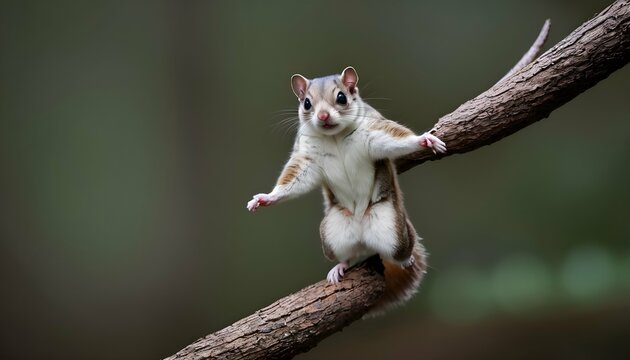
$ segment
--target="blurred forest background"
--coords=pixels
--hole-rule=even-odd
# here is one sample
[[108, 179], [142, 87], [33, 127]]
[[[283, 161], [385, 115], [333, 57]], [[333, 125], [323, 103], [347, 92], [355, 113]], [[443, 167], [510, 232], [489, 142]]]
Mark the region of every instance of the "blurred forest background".
[[[298, 105], [290, 89], [290, 75], [298, 72], [310, 77], [337, 73], [350, 64], [359, 71], [361, 95], [387, 116], [420, 132], [428, 129], [441, 117], [494, 84], [530, 46], [546, 18], [553, 19], [548, 49], [613, 0], [573, 1], [482, 0], [478, 1], [157, 1], [94, 2], [46, 1], [2, 1], [0, 16], [0, 202], [1, 358], [153, 359], [168, 356], [201, 336], [219, 329], [284, 296], [324, 277], [330, 266], [321, 252], [318, 229], [322, 211], [319, 192], [252, 215], [244, 209], [252, 194], [270, 190], [291, 148], [295, 130], [281, 122]], [[627, 66], [538, 123], [489, 147], [420, 166], [400, 176], [408, 211], [430, 254], [431, 268], [419, 294], [406, 306], [378, 319], [357, 322], [299, 358], [434, 359], [471, 358], [614, 358], [630, 352], [630, 190], [630, 70]]]

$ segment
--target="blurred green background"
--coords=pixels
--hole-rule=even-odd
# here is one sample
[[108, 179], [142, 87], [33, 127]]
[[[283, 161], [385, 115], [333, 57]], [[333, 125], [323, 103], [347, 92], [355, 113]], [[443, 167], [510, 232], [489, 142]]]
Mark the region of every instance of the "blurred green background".
[[[270, 190], [290, 150], [294, 133], [282, 110], [297, 108], [288, 80], [296, 71], [311, 77], [340, 72], [348, 64], [357, 68], [363, 97], [389, 117], [420, 132], [429, 129], [437, 119], [491, 86], [515, 63], [534, 40], [545, 18], [553, 19], [547, 49], [612, 1], [458, 1], [367, 1], [143, 1], [99, 2], [2, 1], [0, 16], [0, 199], [0, 238], [2, 358], [154, 359], [168, 356], [203, 335], [222, 328], [281, 297], [323, 278], [331, 265], [321, 253], [318, 231], [322, 210], [319, 192], [251, 216], [244, 207], [252, 194]], [[630, 165], [630, 68], [626, 67], [536, 124], [489, 147], [420, 166], [400, 177], [410, 215], [431, 254], [431, 269], [418, 296], [406, 306], [378, 319], [357, 322], [299, 358], [559, 358], [612, 358], [629, 349], [630, 319]]]

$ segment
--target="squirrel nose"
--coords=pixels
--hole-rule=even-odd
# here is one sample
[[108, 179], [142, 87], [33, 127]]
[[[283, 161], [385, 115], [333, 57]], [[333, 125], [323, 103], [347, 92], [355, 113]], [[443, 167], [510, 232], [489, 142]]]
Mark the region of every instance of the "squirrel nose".
[[326, 121], [328, 120], [330, 116], [328, 112], [326, 111], [320, 111], [317, 116], [318, 116], [318, 119], [322, 121]]

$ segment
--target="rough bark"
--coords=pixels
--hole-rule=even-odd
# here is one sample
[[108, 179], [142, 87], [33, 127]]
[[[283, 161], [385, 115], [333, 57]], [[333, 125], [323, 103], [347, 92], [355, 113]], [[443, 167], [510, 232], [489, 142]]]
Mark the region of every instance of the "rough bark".
[[[497, 141], [535, 122], [547, 117], [551, 112], [625, 65], [630, 59], [630, 0], [620, 1], [614, 3], [592, 19], [588, 21], [532, 63], [511, 77], [499, 82], [487, 91], [462, 105], [453, 112], [439, 119], [432, 132], [445, 141], [448, 147], [447, 154], [436, 155], [423, 152], [412, 154], [396, 161], [400, 173], [429, 160], [435, 160], [457, 153], [464, 153]], [[351, 270], [337, 288], [321, 281], [285, 298], [226, 328], [196, 341], [168, 359], [257, 359], [288, 358], [312, 348], [322, 339], [346, 326], [366, 313], [383, 291], [384, 283], [375, 260]]]
[[579, 27], [563, 40], [542, 55], [536, 60], [511, 77], [501, 81], [475, 98], [463, 104], [453, 112], [440, 118], [431, 132], [446, 142], [448, 149], [447, 153], [439, 155], [423, 152], [414, 153], [399, 159], [397, 163], [399, 174], [428, 160], [435, 160], [458, 153], [464, 153], [495, 142], [535, 122], [545, 118], [554, 110], [624, 66], [630, 59], [630, 5], [628, 1], [616, 1], [602, 12]]
[[382, 273], [383, 269], [378, 258], [374, 257], [348, 272], [341, 283], [336, 286], [328, 284], [323, 280], [286, 297], [223, 329], [198, 340], [166, 360], [183, 359], [189, 360], [198, 359], [285, 359], [307, 351], [316, 345], [319, 341], [365, 315], [383, 292], [385, 284]]

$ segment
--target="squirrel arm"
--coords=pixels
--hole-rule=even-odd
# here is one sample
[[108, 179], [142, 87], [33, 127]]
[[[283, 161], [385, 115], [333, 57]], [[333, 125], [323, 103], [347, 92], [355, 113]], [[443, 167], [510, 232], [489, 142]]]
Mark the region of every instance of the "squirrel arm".
[[268, 194], [260, 194], [254, 195], [253, 199], [247, 205], [248, 210], [254, 211], [260, 206], [266, 206], [274, 204], [284, 200], [297, 197], [310, 191], [321, 184], [321, 173], [312, 158], [304, 153], [297, 152], [292, 154], [290, 158], [284, 167], [274, 189]]
[[374, 159], [382, 159], [387, 158], [394, 159], [425, 148], [440, 152], [445, 152], [446, 148], [444, 143], [436, 137], [428, 133], [419, 136], [414, 134], [411, 130], [391, 120], [380, 120], [370, 125], [368, 139], [369, 154]]

